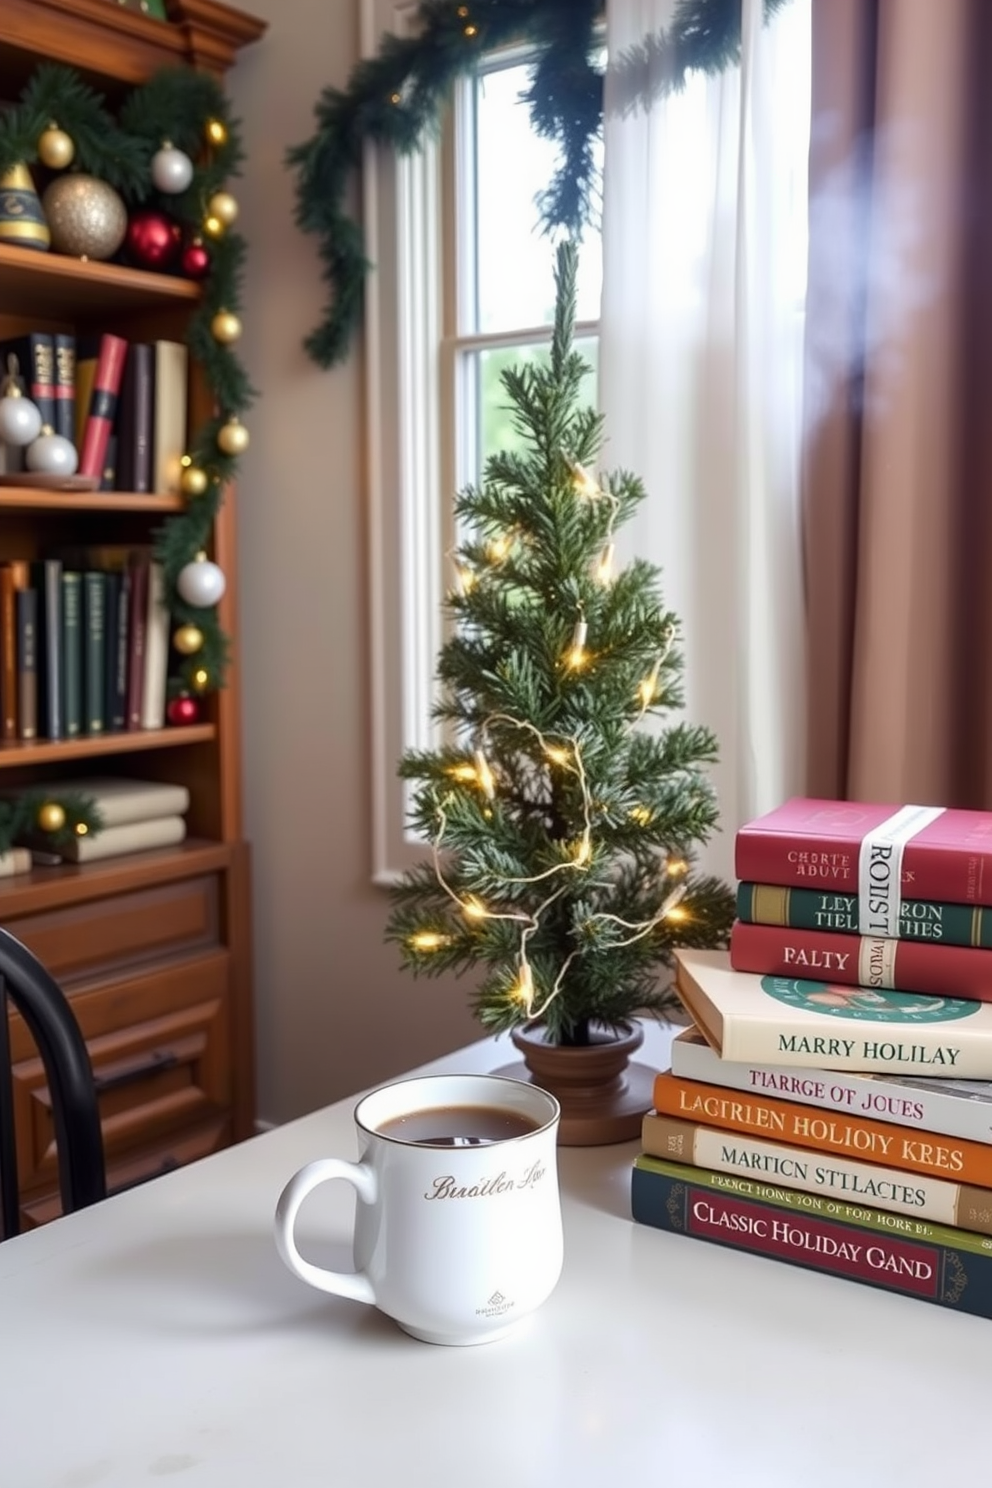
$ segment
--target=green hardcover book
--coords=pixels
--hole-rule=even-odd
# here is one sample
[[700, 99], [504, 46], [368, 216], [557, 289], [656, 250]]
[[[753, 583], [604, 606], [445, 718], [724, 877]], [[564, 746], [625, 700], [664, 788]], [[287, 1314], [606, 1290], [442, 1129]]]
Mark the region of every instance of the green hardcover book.
[[[860, 935], [859, 896], [837, 892], [741, 882], [737, 891], [737, 917], [745, 923], [771, 925]], [[992, 909], [983, 906], [924, 900], [903, 900], [900, 907], [898, 939], [923, 940], [957, 946], [992, 948]]]
[[85, 732], [90, 735], [101, 735], [107, 729], [106, 702], [107, 619], [106, 610], [106, 574], [95, 569], [82, 574], [83, 692], [83, 712]]
[[62, 705], [64, 736], [68, 738], [79, 737], [83, 727], [83, 675], [82, 614], [81, 596], [82, 590], [82, 574], [74, 571], [62, 571]]

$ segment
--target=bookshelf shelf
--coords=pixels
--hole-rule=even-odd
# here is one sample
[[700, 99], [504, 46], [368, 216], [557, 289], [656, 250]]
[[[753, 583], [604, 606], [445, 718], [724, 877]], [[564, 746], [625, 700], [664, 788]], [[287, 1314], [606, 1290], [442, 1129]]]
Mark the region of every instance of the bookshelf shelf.
[[[232, 645], [223, 688], [204, 699], [200, 720], [191, 726], [125, 730], [51, 740], [43, 736], [61, 698], [64, 719], [71, 675], [74, 720], [97, 718], [102, 656], [105, 722], [120, 717], [121, 676], [128, 674], [126, 717], [158, 722], [171, 657], [173, 625], [134, 636], [133, 620], [154, 603], [109, 581], [147, 570], [162, 517], [185, 509], [181, 496], [47, 488], [24, 482], [19, 463], [3, 451], [0, 493], [0, 583], [8, 622], [0, 628], [16, 645], [0, 646], [0, 694], [16, 701], [3, 718], [7, 734], [20, 728], [22, 700], [32, 705], [31, 672], [37, 683], [37, 738], [0, 742], [0, 785], [10, 794], [104, 776], [185, 788], [185, 842], [83, 863], [40, 866], [0, 879], [0, 923], [34, 952], [60, 983], [73, 1005], [97, 1075], [126, 1063], [136, 1073], [99, 1096], [108, 1184], [133, 1183], [252, 1134], [255, 1116], [250, 903], [250, 851], [242, 835], [236, 493], [229, 485], [202, 545], [226, 576], [217, 621]], [[0, 338], [25, 347], [74, 337], [76, 351], [104, 336], [153, 346], [151, 432], [156, 447], [172, 450], [215, 415], [218, 396], [193, 356], [165, 358], [161, 382], [158, 347], [189, 348], [190, 326], [208, 287], [184, 278], [0, 243]], [[55, 59], [73, 66], [114, 108], [165, 64], [193, 66], [221, 79], [241, 47], [262, 37], [267, 24], [218, 0], [168, 0], [168, 21], [152, 20], [109, 0], [0, 0], [0, 109], [15, 101], [41, 61]], [[18, 1173], [23, 1225], [39, 1224], [58, 1213], [58, 1186], [44, 1073], [27, 1028], [10, 1013], [15, 1107], [23, 1118], [24, 1161]], [[107, 573], [106, 594], [117, 594], [117, 625], [100, 624], [99, 585], [84, 583], [91, 571]], [[167, 1044], [175, 1059], [162, 1067], [145, 1056], [162, 1043], [162, 1030], [181, 1025], [196, 1034]], [[156, 420], [178, 409], [171, 442], [154, 440]], [[67, 645], [67, 593], [77, 595], [74, 622]], [[155, 678], [155, 708], [146, 714], [142, 689]], [[130, 685], [137, 665], [144, 665], [141, 689]], [[21, 600], [20, 591], [33, 589], [38, 609]], [[212, 1111], [207, 1143], [202, 1112]], [[149, 484], [166, 485], [159, 471]]]
[[16, 307], [19, 315], [42, 316], [47, 319], [74, 318], [84, 303], [88, 315], [148, 310], [171, 305], [194, 305], [200, 300], [201, 285], [189, 279], [116, 265], [86, 261], [59, 254], [0, 244], [0, 302]]
[[182, 497], [169, 495], [149, 495], [112, 491], [83, 493], [50, 491], [32, 487], [0, 487], [0, 510], [19, 511], [61, 510], [76, 512], [135, 512], [167, 514], [182, 509], [185, 503]]
[[157, 730], [138, 730], [94, 736], [71, 740], [47, 741], [19, 741], [0, 744], [0, 770], [58, 761], [71, 764], [75, 761], [166, 748], [182, 747], [190, 744], [212, 742], [216, 737], [216, 727], [211, 724], [194, 724], [188, 726]]

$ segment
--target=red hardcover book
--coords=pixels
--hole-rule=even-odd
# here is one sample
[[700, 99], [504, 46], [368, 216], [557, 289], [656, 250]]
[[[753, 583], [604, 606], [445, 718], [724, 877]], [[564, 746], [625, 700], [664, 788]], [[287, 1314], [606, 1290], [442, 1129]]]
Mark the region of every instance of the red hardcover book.
[[736, 921], [731, 929], [730, 964], [737, 971], [838, 984], [992, 1002], [992, 951], [931, 942], [849, 935], [842, 932], [817, 931]]
[[[84, 425], [78, 468], [78, 474], [102, 479], [108, 443], [114, 421], [128, 343], [119, 336], [106, 333], [98, 337], [95, 349], [96, 366], [89, 406]], [[85, 360], [94, 354], [93, 343], [80, 342], [79, 359]]]
[[992, 905], [992, 812], [852, 802], [797, 797], [738, 830], [735, 846], [735, 873], [743, 881], [846, 891], [865, 899], [861, 933], [897, 933], [883, 927], [897, 922], [900, 898]]

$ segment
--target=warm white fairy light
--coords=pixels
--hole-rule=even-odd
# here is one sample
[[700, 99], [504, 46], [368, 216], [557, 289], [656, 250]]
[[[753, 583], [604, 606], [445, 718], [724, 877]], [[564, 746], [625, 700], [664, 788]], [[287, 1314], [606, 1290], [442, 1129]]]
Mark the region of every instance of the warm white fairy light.
[[579, 496], [588, 499], [594, 499], [602, 495], [599, 483], [593, 475], [578, 461], [566, 455], [565, 459], [572, 478], [573, 487]]
[[477, 576], [474, 569], [462, 562], [455, 562], [455, 583], [457, 592], [461, 597], [465, 597], [471, 592], [475, 585]]
[[512, 544], [513, 538], [511, 534], [500, 534], [490, 540], [487, 546], [487, 556], [492, 564], [497, 565], [503, 562], [509, 554]]
[[586, 663], [588, 659], [585, 644], [588, 632], [588, 625], [584, 618], [579, 618], [574, 625], [570, 647], [565, 661], [571, 670], [580, 670]]
[[687, 886], [683, 884], [678, 886], [664, 898], [656, 914], [649, 920], [638, 922], [631, 922], [611, 913], [598, 913], [589, 917], [587, 924], [605, 921], [611, 922], [634, 933], [623, 939], [609, 941], [610, 948], [621, 947], [632, 944], [646, 936], [665, 920], [681, 921], [687, 918], [687, 912], [679, 906], [687, 891]]
[[685, 874], [688, 870], [688, 863], [682, 858], [677, 857], [668, 859], [665, 865], [665, 871], [668, 876], [673, 877], [677, 877]]
[[450, 937], [443, 933], [432, 931], [419, 931], [412, 934], [409, 938], [408, 943], [412, 949], [422, 953], [428, 953], [442, 948], [450, 944]]
[[608, 541], [605, 545], [594, 567], [593, 576], [597, 583], [605, 587], [612, 583], [614, 576], [615, 543]]
[[479, 785], [488, 800], [492, 800], [495, 796], [495, 780], [490, 766], [482, 748], [476, 750], [474, 755], [475, 765], [475, 772]]

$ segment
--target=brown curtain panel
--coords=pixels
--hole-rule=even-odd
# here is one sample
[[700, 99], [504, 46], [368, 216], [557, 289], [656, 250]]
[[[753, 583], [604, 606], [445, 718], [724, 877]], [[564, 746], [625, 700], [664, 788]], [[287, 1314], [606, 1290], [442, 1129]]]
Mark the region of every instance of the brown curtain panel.
[[992, 0], [813, 0], [813, 65], [803, 504], [809, 678], [808, 793], [850, 799], [992, 808], [992, 110]]

